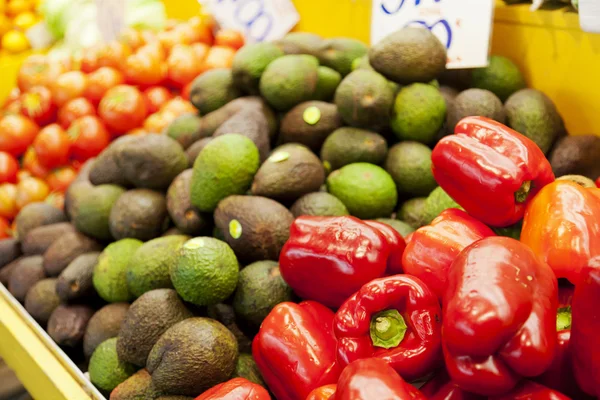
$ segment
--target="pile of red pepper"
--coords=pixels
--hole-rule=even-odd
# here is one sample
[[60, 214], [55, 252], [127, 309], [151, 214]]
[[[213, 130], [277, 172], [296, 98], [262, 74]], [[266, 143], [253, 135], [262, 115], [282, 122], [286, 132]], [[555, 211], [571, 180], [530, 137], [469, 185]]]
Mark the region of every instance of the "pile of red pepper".
[[[305, 302], [278, 304], [266, 318], [253, 342], [253, 356], [271, 392], [279, 400], [528, 399], [579, 399], [600, 398], [600, 188], [590, 189], [569, 181], [557, 180], [541, 150], [532, 141], [499, 123], [480, 117], [467, 117], [457, 125], [455, 134], [442, 139], [432, 152], [433, 172], [438, 184], [465, 210], [449, 209], [405, 239], [385, 224], [348, 217], [299, 217], [292, 225], [290, 238], [282, 250], [279, 261], [283, 278]], [[204, 394], [197, 399], [270, 399], [269, 392], [239, 377]], [[521, 240], [498, 236], [491, 230], [522, 222]]]

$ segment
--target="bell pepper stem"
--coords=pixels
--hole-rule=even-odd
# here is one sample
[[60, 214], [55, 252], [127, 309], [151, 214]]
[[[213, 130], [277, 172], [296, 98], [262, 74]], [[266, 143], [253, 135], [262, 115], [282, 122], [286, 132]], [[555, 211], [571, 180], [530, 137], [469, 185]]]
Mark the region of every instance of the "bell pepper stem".
[[370, 335], [373, 345], [377, 347], [381, 347], [387, 349], [396, 347], [401, 343], [405, 336], [407, 329], [407, 325], [398, 310], [393, 309], [380, 312], [372, 316], [370, 326]]
[[559, 308], [557, 312], [557, 331], [567, 330], [571, 329], [572, 319], [571, 307], [562, 307], [564, 308]]
[[515, 199], [517, 203], [524, 203], [526, 200], [528, 196], [531, 189], [531, 181], [525, 181], [521, 186], [515, 193]]

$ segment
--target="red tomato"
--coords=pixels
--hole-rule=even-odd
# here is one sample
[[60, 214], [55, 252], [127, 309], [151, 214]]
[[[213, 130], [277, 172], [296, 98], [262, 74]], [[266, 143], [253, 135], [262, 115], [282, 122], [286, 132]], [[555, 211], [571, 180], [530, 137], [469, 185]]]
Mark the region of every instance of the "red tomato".
[[18, 209], [16, 203], [17, 185], [9, 183], [0, 184], [0, 216], [9, 220], [11, 220], [18, 214]]
[[46, 179], [47, 184], [52, 192], [65, 192], [68, 187], [74, 180], [77, 176], [77, 172], [74, 168], [70, 166], [65, 167], [57, 168], [50, 173]]
[[10, 154], [6, 152], [0, 152], [0, 184], [8, 182], [11, 183], [17, 183], [17, 175], [19, 168], [17, 160]]
[[211, 48], [207, 45], [203, 43], [192, 43], [194, 44], [190, 45], [195, 52], [197, 56], [198, 60], [200, 60], [200, 62], [203, 62], [207, 56], [210, 49]]
[[19, 210], [23, 208], [26, 205], [35, 202], [43, 201], [48, 195], [50, 191], [48, 185], [42, 180], [38, 178], [29, 178], [22, 181], [17, 184], [16, 201], [16, 205]]
[[100, 47], [98, 55], [98, 67], [111, 67], [123, 71], [125, 66], [125, 61], [127, 57], [131, 54], [131, 49], [125, 44], [117, 41], [113, 41]]
[[80, 63], [80, 70], [86, 73], [91, 73], [99, 69], [99, 56], [100, 46], [91, 46], [93, 47], [85, 48], [82, 52]]
[[126, 61], [125, 75], [125, 79], [128, 84], [137, 85], [144, 87], [161, 84], [164, 80], [167, 74], [167, 70], [166, 65], [157, 58], [149, 54], [141, 53], [143, 54], [138, 53], [128, 57]]
[[62, 64], [50, 60], [46, 57], [42, 55], [34, 55], [29, 57], [24, 61], [19, 70], [17, 79], [20, 90], [24, 92], [36, 86], [48, 86], [60, 76], [65, 70]]
[[[17, 182], [21, 182], [20, 181], [33, 176], [27, 169], [22, 169], [18, 171], [17, 176]], [[31, 147], [31, 152], [29, 153], [35, 154], [35, 153]]]
[[0, 240], [5, 239], [11, 237], [10, 233], [11, 233], [10, 225], [9, 221], [5, 218], [4, 217], [0, 217]]
[[180, 28], [183, 31], [184, 35], [190, 37], [192, 40], [192, 42], [199, 42], [204, 43], [210, 46], [214, 44], [214, 38], [213, 31], [215, 24], [214, 20], [209, 16], [197, 16], [192, 18]]
[[68, 129], [72, 122], [81, 117], [88, 115], [95, 115], [96, 111], [95, 107], [90, 103], [90, 101], [83, 97], [79, 97], [71, 100], [61, 107], [58, 114], [58, 122], [64, 129]]
[[190, 45], [175, 45], [167, 59], [168, 73], [168, 80], [170, 84], [177, 88], [182, 88], [193, 80], [202, 72], [201, 65], [202, 61], [198, 56], [197, 52]]
[[3, 109], [2, 110], [1, 116], [14, 115], [22, 115], [21, 111], [22, 105], [22, 104], [20, 99], [16, 99], [4, 105]]
[[87, 86], [87, 77], [82, 71], [69, 71], [59, 76], [50, 86], [54, 103], [59, 107], [62, 106], [70, 100], [83, 96]]
[[231, 68], [232, 62], [235, 55], [235, 50], [229, 47], [221, 46], [212, 46], [203, 62], [202, 72], [210, 69], [223, 68]]
[[160, 111], [149, 116], [144, 122], [143, 128], [146, 132], [151, 133], [162, 133], [165, 128], [174, 120], [178, 117], [171, 112], [167, 111]]
[[222, 29], [217, 32], [215, 39], [215, 45], [221, 46], [225, 46], [230, 47], [236, 50], [240, 48], [244, 45], [244, 38], [241, 32], [231, 29]]
[[44, 201], [44, 202], [49, 204], [58, 209], [62, 210], [64, 209], [65, 195], [64, 193], [60, 192], [53, 192], [48, 195]]
[[106, 128], [100, 119], [95, 116], [83, 116], [72, 123], [67, 133], [70, 138], [72, 143], [71, 148], [71, 155], [73, 159], [83, 162], [101, 153], [108, 145], [110, 141], [110, 136]]
[[139, 30], [132, 28], [126, 28], [119, 37], [119, 41], [123, 43], [128, 46], [131, 50], [135, 51], [146, 43], [144, 36]]
[[37, 86], [22, 94], [20, 98], [21, 111], [23, 115], [31, 119], [39, 125], [43, 126], [53, 122], [55, 120], [57, 109], [52, 100], [52, 95], [49, 89], [43, 86]]
[[146, 116], [146, 107], [143, 95], [138, 89], [132, 86], [124, 85], [119, 85], [109, 90], [102, 99], [99, 105], [98, 113], [108, 128], [113, 132], [117, 134], [122, 134], [133, 129], [141, 126]]
[[154, 86], [156, 87], [151, 87], [145, 90], [143, 93], [146, 103], [148, 113], [152, 114], [156, 112], [168, 101], [173, 97], [169, 90], [163, 87], [159, 86]]
[[52, 124], [45, 127], [40, 131], [33, 144], [33, 147], [38, 158], [41, 164], [48, 168], [53, 168], [64, 165], [68, 162], [71, 143], [69, 137], [63, 128], [57, 124]]
[[167, 54], [165, 50], [162, 46], [159, 41], [155, 41], [147, 44], [138, 49], [136, 54], [150, 56], [158, 60], [162, 61], [166, 60]]
[[16, 157], [22, 155], [25, 151], [33, 142], [40, 128], [31, 120], [21, 115], [6, 115], [0, 121], [0, 151], [5, 151]]
[[180, 97], [177, 97], [164, 104], [160, 111], [166, 112], [170, 112], [178, 116], [188, 113], [197, 113], [197, 109], [189, 102]]
[[84, 93], [84, 96], [94, 104], [98, 104], [106, 92], [111, 88], [121, 84], [124, 82], [124, 75], [119, 71], [110, 67], [102, 67], [93, 72], [88, 75], [88, 84]]
[[49, 169], [41, 164], [37, 155], [33, 147], [28, 148], [23, 157], [23, 168], [30, 174], [19, 174], [18, 178], [18, 182], [29, 177], [33, 176], [44, 179], [49, 173]]
[[147, 29], [139, 31], [141, 34], [143, 39], [146, 44], [151, 43], [157, 42], [158, 40], [156, 34], [156, 32], [148, 29]]
[[164, 49], [169, 53], [173, 47], [178, 44], [191, 44], [191, 42], [187, 36], [181, 31], [177, 30], [172, 30], [168, 31], [162, 31], [157, 34], [158, 40]]
[[127, 135], [141, 136], [142, 135], [148, 134], [148, 132], [142, 128], [135, 128], [127, 133]]

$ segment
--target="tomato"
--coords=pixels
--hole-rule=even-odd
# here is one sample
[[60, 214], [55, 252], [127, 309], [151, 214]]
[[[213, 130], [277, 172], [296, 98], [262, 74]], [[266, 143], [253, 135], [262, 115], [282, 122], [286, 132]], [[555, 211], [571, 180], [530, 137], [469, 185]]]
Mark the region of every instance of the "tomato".
[[32, 176], [44, 179], [46, 178], [50, 171], [49, 169], [41, 164], [37, 155], [33, 147], [28, 148], [23, 157], [23, 168], [30, 174], [19, 174], [18, 178], [18, 182], [22, 181], [22, 180]]
[[135, 51], [146, 43], [144, 36], [139, 30], [132, 28], [126, 28], [121, 34], [118, 40], [128, 46], [131, 50]]
[[36, 86], [21, 95], [20, 100], [21, 110], [22, 114], [31, 119], [39, 125], [46, 125], [55, 121], [57, 109], [52, 100], [52, 95], [49, 89], [43, 86]]
[[200, 62], [203, 62], [208, 54], [210, 47], [207, 45], [203, 43], [192, 43], [194, 44], [190, 45], [195, 52]]
[[91, 73], [99, 69], [99, 60], [100, 46], [96, 45], [88, 48], [83, 49], [80, 61], [80, 70], [86, 73]]
[[113, 132], [117, 134], [121, 134], [141, 126], [146, 116], [146, 105], [143, 96], [139, 90], [132, 86], [124, 85], [120, 85], [113, 88], [109, 89], [99, 104], [98, 113], [108, 128]]
[[143, 30], [140, 31], [140, 32], [145, 43], [147, 44], [151, 43], [158, 42], [158, 39], [155, 31], [147, 29]]
[[143, 128], [146, 132], [151, 133], [163, 133], [164, 129], [168, 127], [171, 122], [177, 118], [177, 115], [169, 111], [160, 111], [149, 116], [144, 122]]
[[43, 128], [35, 139], [33, 145], [36, 154], [41, 164], [48, 168], [53, 168], [67, 164], [70, 153], [71, 142], [65, 130], [59, 124], [52, 124]]
[[[21, 182], [20, 181], [33, 176], [29, 171], [25, 169], [22, 169], [18, 171], [17, 176], [17, 182]], [[32, 148], [30, 153], [35, 154], [35, 153]]]
[[50, 87], [54, 103], [59, 107], [61, 107], [70, 100], [83, 96], [87, 86], [87, 77], [82, 71], [69, 71], [59, 76], [56, 81], [53, 82]]
[[84, 96], [93, 104], [97, 105], [107, 91], [111, 88], [124, 83], [124, 75], [119, 71], [110, 67], [102, 67], [93, 72], [88, 75], [88, 84], [84, 93]]
[[77, 176], [76, 170], [70, 166], [55, 169], [50, 173], [46, 179], [47, 184], [52, 192], [65, 192], [69, 186], [74, 180]]
[[48, 86], [60, 76], [65, 70], [62, 64], [50, 60], [46, 57], [42, 55], [34, 55], [27, 58], [20, 67], [17, 78], [18, 86], [22, 92], [29, 90], [35, 86]]
[[138, 49], [136, 55], [145, 55], [150, 56], [160, 61], [166, 60], [167, 54], [165, 50], [162, 46], [159, 41], [155, 41], [145, 45]]
[[178, 44], [191, 44], [191, 42], [187, 36], [185, 36], [183, 32], [179, 30], [172, 30], [168, 31], [162, 31], [157, 34], [158, 40], [164, 49], [169, 53], [173, 47]]
[[38, 178], [29, 178], [22, 181], [17, 184], [16, 199], [16, 205], [19, 210], [28, 204], [43, 201], [47, 197], [50, 191], [48, 185], [42, 180]]
[[10, 224], [8, 220], [4, 217], [0, 217], [0, 240], [5, 239], [11, 237], [10, 233], [12, 232], [10, 228]]
[[145, 90], [143, 93], [146, 103], [148, 113], [151, 114], [156, 112], [168, 101], [173, 97], [169, 90], [165, 88], [160, 86], [152, 87]]
[[25, 151], [33, 142], [40, 128], [30, 119], [21, 115], [6, 115], [0, 121], [0, 151], [5, 151], [16, 157], [22, 155]]
[[184, 34], [189, 35], [186, 31], [188, 28], [192, 30], [195, 36], [192, 36], [197, 40], [193, 40], [193, 42], [201, 42], [206, 44], [210, 46], [214, 43], [214, 39], [213, 30], [215, 27], [215, 21], [212, 16], [206, 15], [201, 16], [197, 16], [193, 17], [183, 24], [183, 28], [181, 28], [184, 32]]
[[19, 168], [17, 160], [10, 154], [6, 152], [0, 152], [0, 184], [8, 182], [11, 183], [17, 183], [17, 175]]
[[92, 115], [92, 116], [96, 114], [96, 109], [89, 100], [83, 97], [79, 97], [71, 100], [61, 107], [58, 114], [58, 122], [64, 129], [68, 129], [72, 122], [81, 117], [88, 115]]
[[72, 123], [67, 133], [70, 138], [72, 143], [71, 148], [71, 155], [73, 159], [83, 162], [101, 153], [108, 145], [110, 141], [110, 136], [106, 128], [100, 119], [95, 116], [83, 116]]
[[147, 134], [148, 134], [148, 132], [142, 128], [135, 128], [127, 133], [127, 135], [141, 136]]
[[58, 192], [53, 192], [48, 195], [44, 201], [45, 203], [49, 204], [58, 209], [62, 210], [64, 209], [65, 195], [64, 193]]
[[214, 46], [210, 48], [210, 49], [205, 59], [204, 59], [202, 71], [219, 68], [231, 68], [232, 62], [235, 55], [235, 50], [229, 47], [221, 46]]
[[168, 73], [168, 80], [170, 84], [177, 88], [182, 88], [196, 78], [202, 71], [202, 59], [198, 58], [198, 55], [192, 47], [188, 45], [175, 45], [167, 59]]
[[127, 84], [138, 85], [144, 87], [160, 84], [165, 78], [167, 74], [167, 68], [164, 63], [154, 56], [143, 53], [129, 56], [126, 61], [125, 77]]
[[221, 46], [225, 46], [230, 47], [236, 50], [240, 48], [244, 45], [244, 38], [241, 32], [231, 29], [220, 29], [215, 36], [215, 45]]
[[18, 214], [18, 209], [16, 203], [17, 185], [9, 183], [0, 184], [0, 216], [9, 220], [11, 220]]
[[184, 39], [184, 43], [203, 43], [209, 45], [211, 45], [214, 41], [212, 30], [205, 25], [196, 25], [188, 23], [185, 23], [176, 28], [179, 35], [181, 35]]
[[189, 101], [190, 101], [191, 96], [191, 92], [193, 85], [193, 81], [192, 81], [182, 89], [181, 94], [181, 96], [184, 100]]
[[177, 97], [164, 104], [160, 111], [168, 111], [178, 116], [188, 113], [197, 113], [197, 109], [188, 101], [185, 100], [180, 97]]
[[22, 103], [20, 99], [17, 99], [5, 105], [2, 110], [1, 116], [14, 115], [21, 115], [22, 113], [21, 114]]
[[125, 65], [125, 61], [127, 57], [131, 54], [131, 50], [126, 44], [116, 41], [112, 41], [100, 47], [98, 55], [98, 67], [111, 67], [123, 71]]

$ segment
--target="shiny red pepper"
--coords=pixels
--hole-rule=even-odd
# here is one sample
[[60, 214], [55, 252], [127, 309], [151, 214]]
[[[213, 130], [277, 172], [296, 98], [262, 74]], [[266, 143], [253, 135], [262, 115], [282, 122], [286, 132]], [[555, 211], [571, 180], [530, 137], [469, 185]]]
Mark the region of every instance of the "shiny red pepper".
[[266, 389], [259, 385], [242, 378], [235, 378], [215, 386], [197, 397], [195, 400], [270, 400], [271, 398]]
[[368, 220], [364, 222], [380, 231], [385, 236], [387, 241], [391, 248], [390, 254], [387, 263], [386, 275], [393, 275], [403, 273], [402, 259], [406, 246], [406, 242], [399, 232], [397, 231], [389, 225], [378, 221]]
[[529, 381], [523, 381], [512, 391], [507, 394], [499, 396], [491, 396], [488, 400], [571, 400], [571, 398], [557, 391], [556, 391], [537, 383]]
[[486, 400], [486, 397], [464, 391], [453, 382], [450, 379], [446, 371], [440, 371], [421, 388], [421, 392], [426, 396], [428, 400]]
[[374, 280], [366, 284], [340, 307], [334, 319], [334, 330], [338, 342], [337, 351], [339, 365], [346, 365], [357, 359], [374, 357], [384, 360], [405, 379], [412, 380], [423, 376], [432, 371], [441, 362], [441, 309], [437, 298], [420, 279], [407, 275], [395, 275]]
[[321, 217], [301, 216], [295, 220], [290, 229], [290, 237], [282, 249], [279, 261], [282, 277], [295, 292], [304, 299], [318, 301], [326, 306], [337, 308], [364, 284], [374, 279], [385, 275], [388, 259], [392, 249], [385, 235], [379, 230], [356, 218], [348, 216], [338, 217]]
[[402, 264], [406, 273], [418, 277], [441, 299], [447, 286], [448, 271], [453, 261], [464, 248], [482, 238], [495, 235], [491, 229], [462, 210], [456, 209], [447, 209], [434, 219], [431, 224], [420, 228], [413, 233], [404, 253]]
[[432, 152], [432, 171], [437, 182], [446, 192], [472, 216], [489, 225], [497, 227], [505, 227], [516, 223], [523, 217], [527, 203], [545, 185], [554, 181], [554, 176], [550, 164], [541, 150], [533, 141], [500, 123], [484, 117], [466, 117], [457, 123], [454, 135], [447, 136], [440, 140]]
[[576, 285], [572, 308], [571, 346], [573, 365], [576, 379], [583, 391], [595, 397], [600, 397], [600, 277], [600, 256], [589, 261], [588, 266], [581, 271], [580, 282]]
[[334, 397], [337, 386], [336, 384], [332, 384], [326, 385], [313, 390], [308, 396], [305, 400], [334, 400], [335, 396]]
[[336, 361], [336, 343], [332, 326], [334, 315], [330, 309], [316, 302], [306, 301], [299, 304], [287, 302], [281, 303], [274, 308], [264, 320], [257, 335], [253, 340], [252, 353], [258, 367], [265, 381], [278, 400], [305, 400], [308, 394], [315, 388], [336, 382], [341, 370]]
[[514, 388], [522, 377], [532, 377], [543, 373], [552, 363], [556, 342], [557, 279], [548, 265], [540, 261], [530, 249], [514, 239], [505, 237], [487, 237], [469, 246], [456, 258], [450, 269], [447, 288], [444, 299], [443, 320], [443, 347], [447, 370], [453, 381], [466, 391], [486, 395], [504, 394]]
[[383, 360], [375, 358], [356, 360], [345, 367], [338, 382], [335, 396], [335, 400], [426, 400], [426, 397], [417, 389], [409, 384], [388, 365]]

